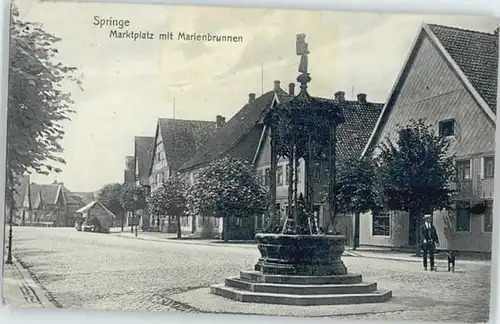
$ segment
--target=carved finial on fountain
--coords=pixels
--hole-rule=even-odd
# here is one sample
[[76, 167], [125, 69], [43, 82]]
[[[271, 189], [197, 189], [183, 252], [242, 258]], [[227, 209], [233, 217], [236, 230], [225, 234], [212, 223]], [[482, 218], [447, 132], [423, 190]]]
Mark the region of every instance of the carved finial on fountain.
[[307, 83], [311, 81], [311, 78], [308, 72], [308, 54], [310, 53], [308, 49], [308, 45], [305, 40], [306, 34], [301, 33], [296, 35], [296, 54], [301, 57], [298, 72], [302, 73], [297, 77], [297, 80], [300, 84], [301, 92], [306, 91], [307, 87]]

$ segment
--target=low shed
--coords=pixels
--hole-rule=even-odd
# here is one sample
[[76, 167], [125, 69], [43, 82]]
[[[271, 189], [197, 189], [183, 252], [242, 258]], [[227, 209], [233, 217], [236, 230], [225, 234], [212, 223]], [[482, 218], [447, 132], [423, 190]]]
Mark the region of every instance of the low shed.
[[116, 216], [101, 203], [95, 200], [90, 203], [86, 205], [75, 212], [82, 214], [83, 224], [86, 225], [94, 225], [97, 231], [102, 232], [109, 232], [110, 229]]

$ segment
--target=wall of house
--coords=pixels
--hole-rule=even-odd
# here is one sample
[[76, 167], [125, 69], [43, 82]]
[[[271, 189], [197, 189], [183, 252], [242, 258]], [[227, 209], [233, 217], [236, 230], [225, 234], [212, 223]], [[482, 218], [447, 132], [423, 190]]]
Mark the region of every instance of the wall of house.
[[163, 182], [164, 180], [168, 179], [169, 174], [168, 165], [165, 154], [163, 140], [160, 132], [157, 128], [157, 136], [155, 140], [155, 147], [153, 159], [153, 164], [151, 170], [149, 182], [152, 192], [156, 190]]
[[360, 215], [360, 245], [365, 246], [396, 247], [407, 247], [409, 239], [409, 220], [408, 213], [399, 211], [393, 211], [388, 213], [388, 232], [384, 233], [374, 230], [374, 222], [378, 217], [370, 211]]
[[425, 37], [410, 69], [406, 74], [406, 78], [392, 104], [391, 112], [386, 116], [384, 130], [378, 135], [377, 144], [381, 142], [387, 134], [394, 139], [399, 125], [407, 125], [411, 119], [426, 118], [428, 123], [433, 124], [437, 133], [439, 130], [439, 122], [448, 119], [455, 119], [456, 128], [456, 134], [452, 139], [450, 150], [460, 158], [486, 152], [493, 152], [495, 148], [494, 136], [495, 132], [494, 124], [490, 121], [482, 109], [474, 99], [445, 59], [437, 50], [429, 39]]
[[[440, 122], [451, 119], [455, 120], [455, 135], [451, 137], [450, 153], [456, 154], [457, 161], [464, 160], [470, 160], [471, 166], [471, 180], [472, 192], [469, 196], [470, 199], [493, 196], [493, 178], [484, 179], [484, 157], [494, 155], [495, 135], [495, 127], [447, 62], [427, 36], [423, 36], [420, 40], [420, 46], [414, 58], [411, 67], [403, 76], [405, 78], [394, 100], [389, 103], [392, 107], [390, 111], [385, 117], [385, 124], [375, 143], [380, 144], [387, 136], [396, 140], [398, 125], [406, 125], [413, 119], [426, 118], [427, 122], [433, 125], [438, 134]], [[360, 241], [361, 245], [403, 246], [408, 244], [408, 216], [397, 217], [398, 223], [391, 223], [391, 236], [378, 236], [372, 234], [372, 217], [371, 212], [361, 216]], [[471, 231], [466, 233], [454, 233], [453, 238], [453, 245], [466, 250], [491, 250], [491, 234], [479, 231], [481, 222], [474, 216], [471, 221]], [[438, 212], [436, 216], [436, 225], [443, 233], [442, 215]], [[374, 146], [373, 155], [378, 154], [378, 150]]]

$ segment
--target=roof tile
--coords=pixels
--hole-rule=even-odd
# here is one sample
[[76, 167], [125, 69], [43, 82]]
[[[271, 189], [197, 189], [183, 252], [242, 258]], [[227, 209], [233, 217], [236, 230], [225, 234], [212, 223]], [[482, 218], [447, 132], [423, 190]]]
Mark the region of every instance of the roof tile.
[[[216, 133], [205, 145], [194, 154], [194, 156], [182, 165], [181, 170], [186, 171], [192, 168], [200, 166], [219, 158], [225, 154], [238, 143], [241, 139], [252, 131], [260, 121], [263, 114], [271, 104], [276, 93], [280, 96], [285, 96], [288, 94], [280, 88], [277, 92], [271, 91], [265, 93], [251, 102], [246, 104], [225, 124], [223, 128]], [[250, 139], [258, 142], [259, 138]]]
[[498, 36], [493, 33], [488, 33], [445, 26], [429, 24], [430, 29], [434, 33], [448, 53], [457, 64], [476, 90], [489, 106], [492, 110], [496, 112], [498, 73]]
[[174, 169], [178, 169], [185, 162], [193, 156], [197, 150], [211, 138], [217, 131], [216, 122], [208, 121], [184, 120], [159, 118], [159, 125], [165, 149], [166, 158], [170, 166]]

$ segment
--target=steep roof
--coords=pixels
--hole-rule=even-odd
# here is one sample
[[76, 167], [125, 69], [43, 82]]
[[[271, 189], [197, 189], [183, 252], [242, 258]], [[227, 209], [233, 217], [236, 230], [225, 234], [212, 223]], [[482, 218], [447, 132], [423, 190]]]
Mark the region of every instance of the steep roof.
[[[246, 104], [225, 124], [223, 128], [216, 133], [204, 146], [195, 153], [193, 157], [183, 164], [180, 170], [185, 171], [208, 163], [219, 158], [238, 144], [241, 139], [252, 131], [260, 120], [263, 113], [269, 108], [273, 101], [276, 94], [285, 96], [288, 94], [280, 88], [277, 91], [273, 90], [265, 93], [251, 102]], [[256, 140], [258, 143], [258, 138], [250, 140]]]
[[498, 36], [493, 33], [488, 33], [445, 26], [429, 24], [431, 31], [436, 35], [440, 42], [456, 63], [467, 77], [473, 86], [493, 111], [496, 111], [498, 72]]
[[[158, 120], [157, 133], [159, 129], [163, 141], [164, 149], [168, 165], [174, 169], [179, 169], [183, 163], [190, 159], [200, 147], [208, 141], [217, 131], [216, 122], [207, 121], [172, 119], [161, 118]], [[151, 159], [150, 168], [152, 167], [153, 158]], [[156, 153], [154, 147], [152, 157]]]
[[411, 67], [411, 63], [418, 50], [420, 40], [423, 35], [427, 36], [445, 58], [466, 87], [492, 122], [495, 123], [498, 70], [498, 36], [494, 33], [488, 33], [439, 25], [423, 23], [419, 33], [416, 38], [408, 56], [400, 72], [379, 117], [376, 125], [362, 153], [364, 156], [372, 146], [384, 124], [388, 113], [392, 107], [393, 99], [397, 94], [399, 88], [403, 83], [407, 72]]
[[87, 212], [93, 208], [97, 205], [98, 205], [103, 208], [103, 210], [107, 212], [110, 216], [115, 217], [114, 213], [113, 213], [108, 209], [101, 203], [98, 201], [93, 201], [89, 203], [76, 211], [76, 213], [83, 213]]
[[56, 204], [58, 196], [60, 184], [38, 184], [38, 191], [39, 189], [41, 195], [42, 203], [47, 204]]
[[339, 162], [346, 159], [356, 158], [360, 156], [375, 126], [384, 105], [383, 103], [374, 103], [368, 102], [364, 103], [360, 103], [356, 101], [349, 101], [339, 102], [335, 100], [331, 100], [341, 107], [345, 121], [337, 127], [337, 157]]
[[138, 179], [141, 184], [147, 184], [149, 176], [149, 168], [152, 158], [153, 151], [154, 147], [154, 137], [146, 137], [136, 136], [134, 140], [135, 141], [134, 150], [135, 159], [137, 168], [136, 173], [138, 173]]

